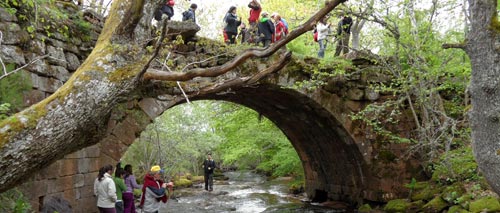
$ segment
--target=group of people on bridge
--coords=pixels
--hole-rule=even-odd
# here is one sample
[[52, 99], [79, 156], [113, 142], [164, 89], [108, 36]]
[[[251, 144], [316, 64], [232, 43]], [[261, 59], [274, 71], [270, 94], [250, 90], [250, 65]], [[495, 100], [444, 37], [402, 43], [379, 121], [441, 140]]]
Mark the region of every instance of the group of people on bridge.
[[[262, 6], [258, 0], [251, 0], [248, 5], [249, 11], [248, 25], [241, 20], [241, 17], [237, 17], [237, 6], [231, 6], [223, 18], [224, 24], [223, 32], [224, 42], [228, 44], [245, 43], [261, 44], [264, 48], [286, 37], [289, 32], [289, 27], [287, 22], [279, 13], [275, 12], [271, 14], [263, 10]], [[342, 53], [345, 54], [349, 52], [349, 41], [352, 22], [352, 18], [345, 14], [341, 14], [341, 19], [338, 24], [336, 33], [332, 41], [337, 43], [334, 56], [338, 56]], [[331, 31], [331, 23], [328, 23], [328, 17], [325, 17], [317, 23], [313, 33], [314, 41], [318, 42], [319, 46], [318, 57], [323, 58], [328, 42], [328, 36], [333, 35]], [[174, 13], [173, 7], [174, 5], [174, 0], [167, 0], [155, 13], [155, 19], [158, 20], [166, 19], [170, 20]], [[183, 14], [182, 21], [192, 21], [196, 23], [196, 13], [197, 5], [193, 3]]]

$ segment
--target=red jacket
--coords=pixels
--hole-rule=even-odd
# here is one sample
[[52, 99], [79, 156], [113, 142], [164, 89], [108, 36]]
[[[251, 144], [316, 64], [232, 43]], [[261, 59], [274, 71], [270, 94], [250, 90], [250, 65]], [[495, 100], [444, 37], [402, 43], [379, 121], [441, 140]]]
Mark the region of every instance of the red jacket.
[[[143, 206], [144, 202], [145, 196], [146, 187], [149, 187], [159, 189], [163, 183], [163, 181], [161, 180], [156, 181], [152, 175], [146, 174], [146, 176], [144, 178], [144, 183], [142, 189], [142, 194], [141, 199], [140, 206]], [[158, 199], [162, 201], [164, 203], [166, 203], [168, 199], [166, 193], [163, 197], [159, 198]]]
[[249, 22], [252, 23], [257, 23], [260, 17], [260, 12], [261, 14], [262, 8], [261, 9], [260, 5], [253, 5], [251, 2], [250, 4], [249, 2], [248, 7], [252, 9], [250, 9], [250, 15], [248, 19]]
[[277, 42], [278, 41], [283, 37], [286, 35], [286, 28], [282, 21], [278, 21], [276, 25], [275, 23], [275, 32], [273, 36], [273, 42]]

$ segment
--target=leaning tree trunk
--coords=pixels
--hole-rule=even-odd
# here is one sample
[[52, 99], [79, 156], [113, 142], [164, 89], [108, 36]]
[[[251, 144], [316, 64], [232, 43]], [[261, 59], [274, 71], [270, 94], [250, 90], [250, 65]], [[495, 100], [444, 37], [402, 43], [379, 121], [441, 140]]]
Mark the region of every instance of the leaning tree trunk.
[[469, 0], [470, 13], [471, 17], [471, 27], [465, 49], [470, 58], [472, 67], [472, 74], [470, 86], [470, 90], [472, 103], [472, 109], [469, 115], [471, 123], [472, 133], [473, 149], [475, 157], [480, 169], [495, 192], [500, 194], [500, 27], [496, 10], [497, 0]]
[[[163, 37], [159, 38], [154, 50], [151, 54], [145, 46], [151, 41], [151, 22], [155, 6], [160, 4], [163, 0], [120, 0], [113, 3], [107, 20], [96, 45], [92, 52], [81, 66], [63, 86], [51, 96], [23, 111], [5, 120], [0, 122], [0, 193], [15, 186], [35, 171], [44, 167], [70, 153], [99, 142], [104, 136], [111, 111], [120, 100], [127, 100], [131, 94], [140, 90], [146, 82], [140, 80], [151, 79], [173, 81], [186, 81], [198, 76], [213, 77], [223, 74], [232, 69], [251, 57], [267, 57], [275, 53], [289, 42], [312, 29], [315, 24], [341, 3], [348, 0], [335, 0], [327, 2], [325, 6], [304, 23], [288, 34], [286, 38], [265, 49], [248, 49], [224, 65], [203, 69], [193, 69], [183, 73], [175, 72], [156, 72], [152, 70], [148, 70], [149, 64], [158, 53]], [[289, 57], [288, 53], [279, 63], [271, 67], [270, 71], [280, 70]], [[264, 70], [248, 80], [253, 82], [269, 72]], [[163, 23], [162, 36], [164, 36], [166, 23]]]
[[113, 4], [111, 12], [95, 47], [86, 60], [67, 82], [52, 95], [44, 100], [1, 122], [0, 127], [0, 193], [19, 183], [35, 171], [46, 166], [67, 154], [98, 142], [104, 134], [111, 109], [116, 105], [117, 101], [136, 89], [138, 81], [136, 77], [148, 65], [148, 58], [151, 54], [146, 51], [144, 44], [151, 38], [150, 25], [151, 15], [142, 16], [155, 7], [161, 0], [142, 2], [144, 1], [128, 0]]

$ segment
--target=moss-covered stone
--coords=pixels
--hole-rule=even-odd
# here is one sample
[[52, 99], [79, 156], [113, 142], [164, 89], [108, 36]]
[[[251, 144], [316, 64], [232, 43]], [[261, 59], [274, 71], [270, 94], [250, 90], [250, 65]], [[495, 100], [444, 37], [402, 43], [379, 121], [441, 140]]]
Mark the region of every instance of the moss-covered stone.
[[174, 180], [174, 185], [179, 188], [184, 188], [189, 187], [193, 185], [192, 181], [185, 178], [181, 178], [177, 180]]
[[419, 201], [412, 202], [409, 207], [408, 206], [407, 212], [420, 212], [420, 211], [423, 207], [425, 204], [425, 202], [421, 200], [417, 200]]
[[[433, 185], [428, 184], [424, 186], [426, 187], [424, 188], [418, 189], [417, 190], [415, 186], [415, 190], [411, 197], [412, 202], [413, 201], [416, 201], [421, 200], [428, 201], [434, 198], [437, 193], [438, 195], [441, 191], [441, 188]], [[422, 186], [425, 184], [421, 184]]]
[[440, 157], [440, 161], [435, 165], [435, 169], [431, 179], [434, 181], [448, 184], [456, 182], [460, 182], [468, 180], [478, 180], [477, 169], [477, 164], [474, 159], [471, 148], [469, 147], [465, 147], [450, 151]]
[[440, 212], [447, 207], [448, 207], [448, 203], [440, 197], [436, 197], [430, 201], [422, 207], [424, 212]]
[[405, 199], [395, 199], [397, 200], [392, 200], [388, 202], [384, 208], [384, 211], [390, 213], [399, 213], [406, 212], [406, 211], [411, 204]]
[[470, 203], [469, 211], [472, 212], [500, 212], [500, 204], [498, 200], [496, 198], [492, 197], [485, 197], [478, 200], [474, 201]]
[[455, 205], [451, 207], [450, 207], [448, 211], [448, 213], [466, 213], [470, 212], [466, 210], [459, 205]]
[[469, 206], [472, 199], [472, 195], [470, 194], [465, 194], [455, 200], [455, 203], [461, 206], [461, 207], [465, 209], [469, 209]]
[[446, 186], [443, 191], [442, 190], [441, 196], [444, 200], [451, 204], [454, 204], [455, 200], [463, 195], [466, 191], [464, 188], [462, 183], [454, 183], [454, 184], [450, 186]]
[[366, 204], [362, 205], [362, 206], [358, 208], [358, 212], [361, 213], [367, 213], [371, 211], [372, 209], [370, 205], [369, 204]]

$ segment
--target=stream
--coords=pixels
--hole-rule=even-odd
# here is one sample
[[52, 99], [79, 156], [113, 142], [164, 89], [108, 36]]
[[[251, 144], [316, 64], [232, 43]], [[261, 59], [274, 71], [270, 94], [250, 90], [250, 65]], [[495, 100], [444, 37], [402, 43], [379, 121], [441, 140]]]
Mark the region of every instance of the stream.
[[244, 213], [273, 212], [299, 212], [312, 213], [319, 212], [323, 213], [338, 212], [347, 212], [347, 209], [334, 209], [303, 201], [304, 197], [296, 197], [287, 193], [288, 189], [285, 180], [277, 180], [267, 181], [265, 177], [250, 171], [236, 171], [223, 173], [229, 179], [225, 181], [214, 181], [214, 191], [211, 192], [205, 191], [202, 184], [196, 185], [191, 188], [177, 189], [174, 193], [174, 199], [170, 199], [167, 203], [162, 206], [160, 213], [167, 212], [171, 212], [180, 213], [184, 212], [188, 213], [223, 212], [240, 212]]

